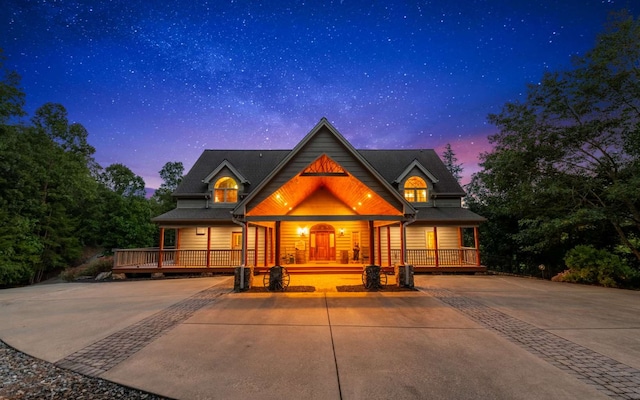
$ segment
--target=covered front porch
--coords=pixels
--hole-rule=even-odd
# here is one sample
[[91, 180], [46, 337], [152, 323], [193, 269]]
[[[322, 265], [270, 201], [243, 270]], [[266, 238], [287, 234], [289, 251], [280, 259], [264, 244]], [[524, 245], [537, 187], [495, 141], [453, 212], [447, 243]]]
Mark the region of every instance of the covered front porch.
[[[115, 250], [113, 271], [117, 273], [139, 274], [158, 273], [232, 273], [234, 267], [242, 265], [253, 267], [255, 271], [262, 272], [275, 265], [285, 266], [292, 273], [361, 273], [365, 265], [379, 265], [389, 272], [399, 265], [413, 265], [416, 272], [483, 272], [487, 269], [481, 265], [477, 233], [477, 228], [424, 226], [406, 227], [400, 223], [390, 223], [383, 221], [277, 221], [249, 223], [242, 225], [200, 227], [188, 226], [161, 229], [161, 246], [156, 248], [122, 249]], [[164, 245], [166, 236], [172, 240], [169, 246]]]

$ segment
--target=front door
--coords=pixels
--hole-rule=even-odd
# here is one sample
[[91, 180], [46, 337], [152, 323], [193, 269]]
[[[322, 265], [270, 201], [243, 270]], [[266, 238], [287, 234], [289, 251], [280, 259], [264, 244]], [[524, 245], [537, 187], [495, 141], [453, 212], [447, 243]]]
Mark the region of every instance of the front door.
[[329, 232], [316, 232], [316, 256], [318, 261], [328, 261], [330, 254], [330, 249]]
[[312, 227], [310, 231], [310, 260], [315, 261], [331, 261], [335, 260], [335, 229], [330, 224], [317, 224]]

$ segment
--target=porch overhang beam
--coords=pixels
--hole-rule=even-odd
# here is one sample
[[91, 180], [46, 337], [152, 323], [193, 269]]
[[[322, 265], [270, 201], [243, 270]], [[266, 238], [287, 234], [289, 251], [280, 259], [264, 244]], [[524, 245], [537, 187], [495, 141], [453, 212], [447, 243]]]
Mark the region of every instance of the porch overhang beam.
[[292, 216], [277, 216], [249, 216], [244, 219], [248, 222], [265, 221], [307, 221], [311, 220], [316, 221], [367, 221], [371, 220], [382, 221], [392, 221], [401, 222], [406, 220], [405, 216], [372, 215], [324, 215]]

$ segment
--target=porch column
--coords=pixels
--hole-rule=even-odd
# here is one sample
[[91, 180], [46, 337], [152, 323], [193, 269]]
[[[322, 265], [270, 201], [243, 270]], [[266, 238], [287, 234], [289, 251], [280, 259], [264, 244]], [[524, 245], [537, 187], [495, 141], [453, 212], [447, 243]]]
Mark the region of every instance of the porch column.
[[438, 267], [439, 265], [439, 255], [438, 242], [437, 227], [435, 226], [433, 228], [434, 234], [434, 238], [435, 258], [435, 266]]
[[158, 261], [158, 268], [162, 268], [163, 253], [164, 245], [164, 234], [165, 232], [164, 227], [161, 227], [160, 230], [159, 250]]
[[270, 244], [269, 243], [270, 249], [269, 256], [270, 254], [270, 260], [269, 260], [271, 264], [276, 265], [275, 261], [274, 252], [274, 229], [272, 228], [268, 228], [269, 232]]
[[242, 236], [243, 240], [242, 251], [242, 262], [244, 266], [248, 266], [248, 223], [245, 221], [242, 226]]
[[400, 263], [401, 265], [405, 265], [406, 255], [406, 245], [405, 241], [406, 237], [406, 228], [404, 224], [400, 222], [400, 230], [399, 228], [400, 236], [400, 243], [401, 247], [400, 252]]
[[458, 256], [458, 263], [461, 265], [465, 264], [464, 263], [464, 253], [463, 246], [464, 248], [463, 233], [463, 229], [462, 227], [458, 227], [458, 243], [459, 247]]
[[381, 250], [382, 252], [381, 245], [381, 228], [379, 227], [376, 228], [378, 246], [377, 249], [377, 258], [379, 261], [381, 267], [382, 265], [382, 255]]
[[176, 238], [175, 249], [175, 263], [176, 265], [180, 265], [180, 257], [181, 241], [181, 233], [182, 229], [180, 228], [176, 228], [175, 231]]
[[474, 227], [474, 234], [476, 253], [476, 264], [477, 266], [481, 266], [480, 254], [479, 247], [479, 229], [476, 225], [476, 227]]
[[254, 240], [254, 258], [253, 256], [254, 262], [254, 267], [258, 265], [258, 258], [259, 238], [259, 234], [258, 225], [253, 228], [255, 229]]
[[268, 227], [264, 227], [264, 265], [266, 268], [268, 261], [268, 233], [269, 229]]
[[280, 227], [281, 221], [276, 221], [275, 224], [275, 265], [279, 265], [280, 263]]
[[388, 266], [391, 266], [392, 264], [391, 253], [391, 241], [390, 226], [387, 226], [387, 252], [388, 262]]
[[375, 250], [374, 223], [373, 219], [368, 221], [369, 225], [369, 247], [370, 265], [375, 265]]
[[206, 267], [209, 268], [211, 264], [211, 228], [209, 225], [207, 228], [207, 240]]

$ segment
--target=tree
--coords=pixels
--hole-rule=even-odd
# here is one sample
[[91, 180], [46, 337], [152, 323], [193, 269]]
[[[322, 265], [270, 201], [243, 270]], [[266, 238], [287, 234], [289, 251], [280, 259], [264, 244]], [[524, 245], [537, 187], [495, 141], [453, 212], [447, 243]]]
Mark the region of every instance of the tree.
[[101, 232], [101, 244], [108, 249], [121, 248], [148, 247], [154, 243], [156, 235], [156, 226], [150, 222], [152, 211], [149, 201], [145, 197], [145, 181], [123, 164], [111, 164], [100, 175], [101, 187], [99, 191], [99, 197], [102, 205], [97, 212], [104, 212], [100, 217], [102, 222], [98, 225]]
[[110, 190], [121, 196], [128, 197], [145, 197], [145, 184], [143, 179], [132, 172], [129, 168], [122, 164], [117, 163], [109, 166], [100, 175], [100, 180], [102, 184]]
[[3, 54], [3, 50], [0, 47], [0, 124], [6, 124], [11, 118], [24, 116], [26, 114], [23, 109], [25, 102], [25, 94], [20, 87], [20, 77], [15, 71], [11, 71], [5, 68], [4, 65], [5, 58]]
[[510, 225], [508, 239], [519, 246], [519, 255], [528, 254], [532, 263], [546, 258], [558, 261], [568, 249], [578, 244], [592, 244], [612, 248], [617, 244], [612, 237], [625, 246], [638, 262], [640, 257], [635, 238], [640, 237], [640, 79], [640, 22], [625, 13], [613, 14], [606, 29], [599, 37], [594, 49], [575, 60], [575, 67], [569, 71], [546, 73], [538, 85], [529, 85], [526, 101], [506, 104], [500, 114], [489, 115], [489, 120], [499, 128], [499, 132], [489, 137], [493, 150], [481, 156], [482, 171], [475, 176], [470, 187], [477, 207], [486, 215], [487, 207], [497, 207], [499, 215], [509, 215], [517, 220], [517, 226]]
[[461, 182], [463, 169], [462, 164], [458, 164], [458, 160], [452, 148], [450, 143], [446, 143], [445, 150], [442, 155], [444, 163], [448, 170], [456, 179], [459, 183]]
[[172, 210], [176, 206], [176, 202], [172, 195], [182, 180], [184, 169], [182, 162], [167, 162], [159, 172], [160, 176], [164, 181], [154, 193], [152, 200], [155, 204], [155, 210], [154, 214], [157, 216]]

